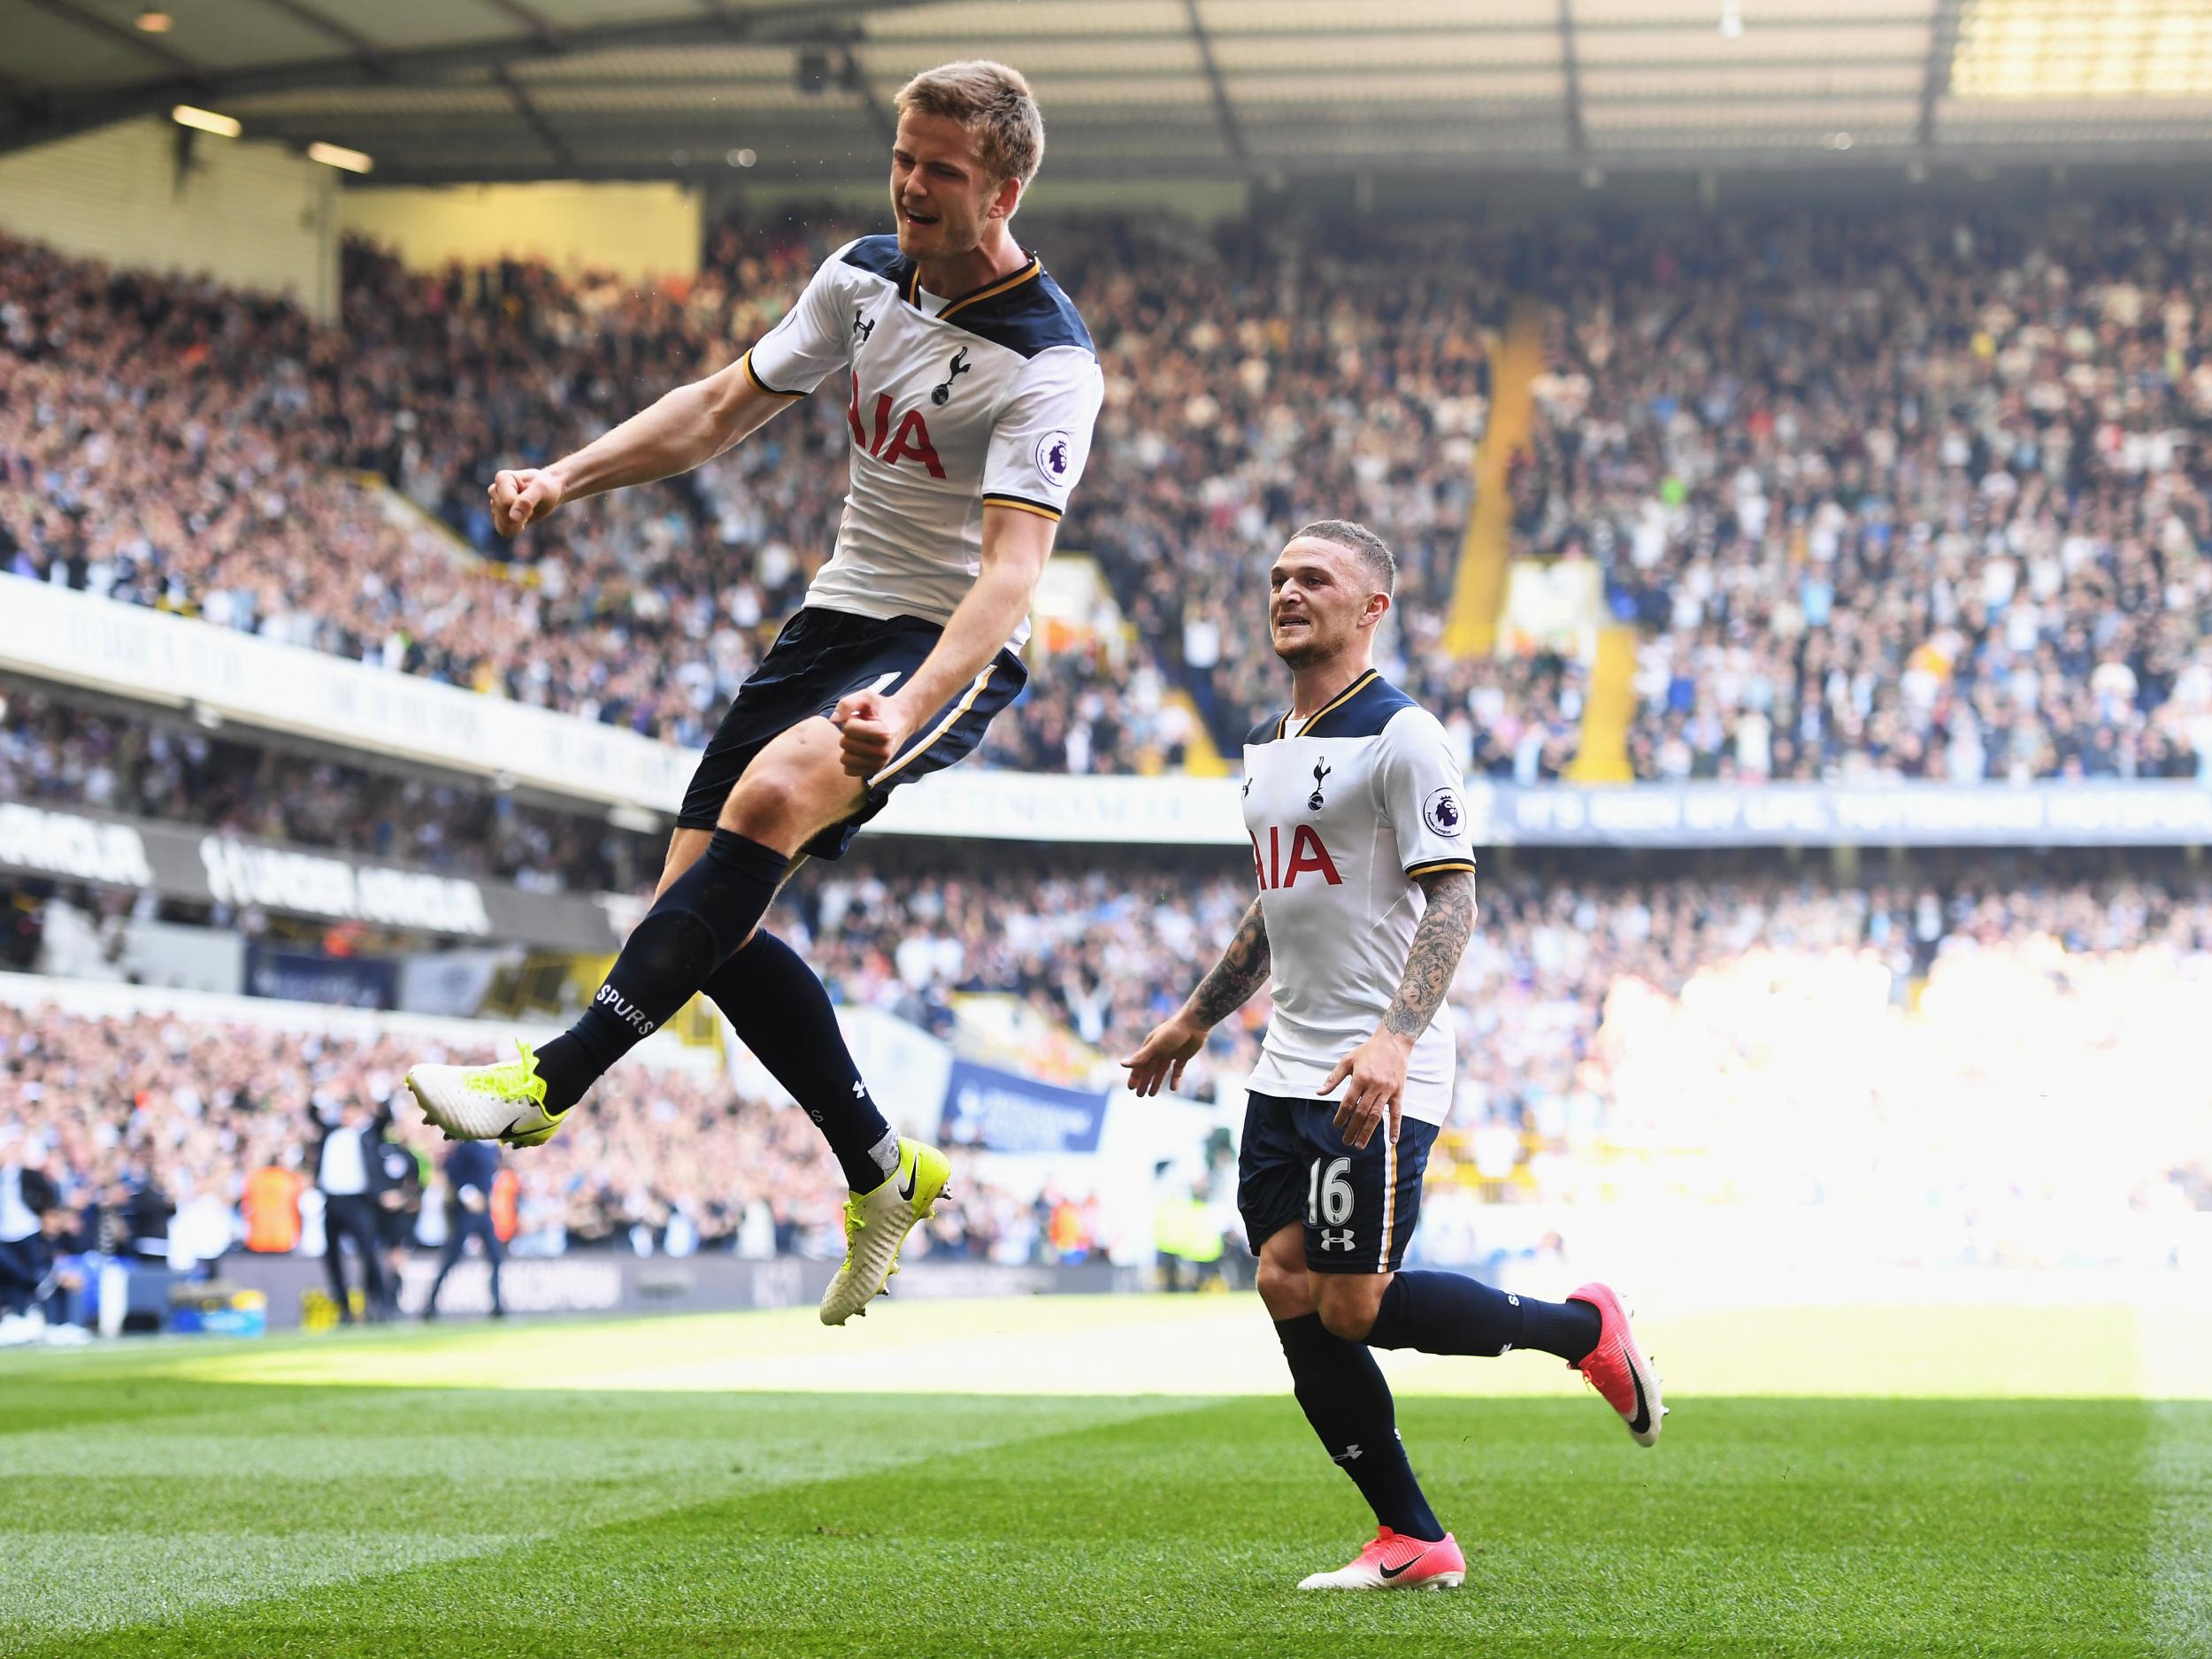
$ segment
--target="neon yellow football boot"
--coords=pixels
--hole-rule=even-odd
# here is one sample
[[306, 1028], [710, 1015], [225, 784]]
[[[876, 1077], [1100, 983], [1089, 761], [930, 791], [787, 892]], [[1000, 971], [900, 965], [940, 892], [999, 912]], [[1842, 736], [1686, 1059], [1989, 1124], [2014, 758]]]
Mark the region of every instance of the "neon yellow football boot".
[[850, 1197], [845, 1210], [848, 1253], [821, 1305], [820, 1317], [824, 1325], [839, 1325], [856, 1314], [862, 1314], [898, 1269], [898, 1258], [905, 1238], [914, 1226], [931, 1217], [949, 1180], [949, 1163], [940, 1150], [902, 1136], [898, 1171], [873, 1190]]
[[404, 1081], [429, 1122], [451, 1140], [497, 1140], [516, 1148], [541, 1145], [557, 1133], [568, 1114], [550, 1114], [545, 1110], [546, 1085], [539, 1074], [533, 1048], [518, 1041], [519, 1060], [475, 1068], [426, 1064], [411, 1067]]

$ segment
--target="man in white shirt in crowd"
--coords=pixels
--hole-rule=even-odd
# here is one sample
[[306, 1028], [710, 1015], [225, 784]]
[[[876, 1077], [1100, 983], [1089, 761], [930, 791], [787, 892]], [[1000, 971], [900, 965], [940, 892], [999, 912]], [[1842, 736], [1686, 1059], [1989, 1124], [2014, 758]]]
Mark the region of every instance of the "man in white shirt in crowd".
[[360, 1260], [365, 1317], [372, 1322], [382, 1319], [387, 1303], [385, 1279], [380, 1256], [380, 1239], [370, 1139], [373, 1132], [370, 1111], [359, 1102], [349, 1102], [337, 1110], [334, 1123], [327, 1104], [311, 1105], [309, 1117], [321, 1137], [315, 1152], [316, 1185], [324, 1200], [325, 1267], [341, 1324], [354, 1323], [342, 1260], [345, 1241], [349, 1240]]

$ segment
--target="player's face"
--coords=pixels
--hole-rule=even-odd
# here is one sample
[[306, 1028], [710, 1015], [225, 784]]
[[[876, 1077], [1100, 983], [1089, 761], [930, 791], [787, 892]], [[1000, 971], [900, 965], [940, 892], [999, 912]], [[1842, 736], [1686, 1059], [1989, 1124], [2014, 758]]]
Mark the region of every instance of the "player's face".
[[1316, 538], [1302, 538], [1288, 543], [1271, 568], [1269, 616], [1271, 643], [1278, 656], [1294, 669], [1325, 661], [1350, 647], [1377, 599], [1362, 559], [1349, 549]]
[[1000, 206], [1002, 218], [1019, 192], [1014, 181], [995, 179], [977, 160], [973, 137], [954, 119], [908, 111], [901, 116], [894, 147], [890, 182], [901, 251], [920, 261], [956, 258], [975, 252], [993, 221], [992, 209]]

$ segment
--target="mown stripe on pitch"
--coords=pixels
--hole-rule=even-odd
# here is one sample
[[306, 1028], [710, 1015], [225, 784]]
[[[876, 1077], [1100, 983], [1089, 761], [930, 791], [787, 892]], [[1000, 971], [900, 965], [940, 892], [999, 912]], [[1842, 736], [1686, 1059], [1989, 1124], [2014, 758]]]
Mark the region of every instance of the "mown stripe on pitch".
[[[533, 1526], [522, 1532], [438, 1531], [279, 1533], [225, 1530], [160, 1536], [135, 1531], [0, 1530], [0, 1632], [35, 1632], [47, 1651], [66, 1654], [78, 1636], [144, 1632], [149, 1642], [245, 1607], [276, 1609], [342, 1586], [536, 1548], [587, 1532], [603, 1532], [806, 1486], [837, 1482], [1218, 1403], [1153, 1396], [1140, 1400], [1073, 1399], [1041, 1402], [1053, 1420], [1047, 1428], [980, 1400], [950, 1402], [927, 1436], [870, 1432], [864, 1419], [872, 1397], [842, 1397], [841, 1432], [817, 1443], [786, 1439], [780, 1447], [803, 1455], [784, 1470], [764, 1470], [761, 1440], [689, 1434], [641, 1463], [635, 1440], [617, 1439], [592, 1471], [598, 1440], [562, 1432], [559, 1395], [534, 1394], [530, 1409], [553, 1427], [525, 1449], [511, 1440], [426, 1433], [418, 1441], [453, 1471], [452, 1521], [464, 1524], [471, 1513], [518, 1519], [513, 1491], [499, 1489], [543, 1450], [536, 1472], [554, 1491], [525, 1494]], [[87, 1459], [159, 1479], [171, 1455], [187, 1448], [181, 1477], [213, 1478], [212, 1462], [234, 1478], [277, 1459], [294, 1478], [313, 1471], [319, 1455], [346, 1467], [357, 1483], [376, 1458], [405, 1457], [409, 1441], [391, 1436], [307, 1432], [224, 1436], [141, 1437], [111, 1427], [96, 1436], [71, 1432], [18, 1438], [0, 1446], [0, 1475], [75, 1456], [81, 1475]], [[299, 1421], [342, 1421], [349, 1402], [321, 1391], [297, 1402]], [[426, 1417], [474, 1402], [465, 1391], [440, 1389], [428, 1397]], [[342, 1479], [326, 1494], [333, 1502], [373, 1502], [373, 1490], [349, 1494]], [[911, 1415], [913, 1398], [872, 1402]], [[492, 1479], [472, 1452], [497, 1462], [502, 1476]], [[393, 1395], [376, 1389], [361, 1394], [380, 1407]], [[273, 1414], [257, 1402], [248, 1416], [265, 1421]], [[283, 1491], [276, 1507], [296, 1501], [296, 1490]], [[818, 1401], [787, 1402], [814, 1413]], [[750, 1395], [749, 1408], [780, 1397]]]
[[2212, 1405], [2198, 1401], [2154, 1402], [2145, 1449], [2145, 1480], [2153, 1498], [2147, 1571], [2151, 1590], [2150, 1623], [2154, 1651], [2180, 1659], [2200, 1659], [2212, 1653]]

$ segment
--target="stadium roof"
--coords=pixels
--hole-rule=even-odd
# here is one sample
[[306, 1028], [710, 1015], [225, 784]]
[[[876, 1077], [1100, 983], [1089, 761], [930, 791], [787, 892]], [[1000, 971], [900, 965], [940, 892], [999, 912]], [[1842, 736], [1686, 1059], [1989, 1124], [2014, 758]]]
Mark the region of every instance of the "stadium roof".
[[377, 182], [578, 177], [693, 178], [742, 166], [755, 178], [830, 183], [879, 177], [892, 94], [911, 71], [956, 56], [1001, 56], [1029, 73], [1047, 109], [1055, 176], [1286, 176], [1388, 169], [1447, 172], [1961, 161], [2177, 159], [2212, 153], [2212, 8], [2202, 0], [165, 0], [166, 30], [148, 33], [140, 0], [0, 0], [0, 150], [188, 102], [240, 119], [250, 135], [345, 144], [375, 157]]

